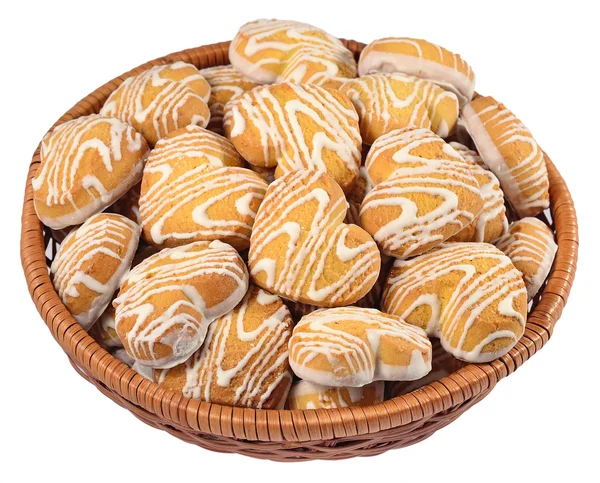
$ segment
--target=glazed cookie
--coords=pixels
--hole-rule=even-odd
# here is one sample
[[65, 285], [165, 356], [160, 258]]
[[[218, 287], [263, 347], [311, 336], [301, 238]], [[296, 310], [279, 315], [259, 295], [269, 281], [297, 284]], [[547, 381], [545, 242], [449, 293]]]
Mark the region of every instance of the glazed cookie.
[[507, 199], [511, 204], [519, 217], [534, 216], [549, 207], [549, 184], [543, 152], [527, 129], [516, 116], [503, 105], [491, 97], [479, 97], [464, 107], [461, 117], [462, 122], [475, 144], [485, 163], [498, 178]]
[[429, 128], [441, 137], [446, 137], [453, 133], [458, 117], [458, 101], [455, 95], [428, 81], [399, 73], [393, 74], [373, 74], [346, 81], [339, 91], [348, 96], [357, 110], [360, 120], [360, 129], [363, 143], [371, 145], [380, 136], [395, 129], [411, 126], [422, 128]]
[[248, 287], [248, 276], [245, 264], [232, 247], [219, 241], [193, 243], [180, 247], [165, 249], [146, 259], [131, 271], [121, 286], [119, 294], [113, 303], [116, 310], [116, 330], [127, 352], [140, 363], [147, 366], [162, 368], [174, 367], [184, 361], [199, 348], [204, 340], [209, 323], [233, 309], [243, 297]]
[[126, 79], [109, 97], [102, 108], [99, 114], [117, 118], [129, 123], [144, 136], [150, 145], [154, 146], [160, 138], [165, 137], [168, 133], [191, 124], [206, 127], [210, 117], [210, 112], [203, 96], [198, 94], [192, 87], [192, 82], [188, 83], [184, 80], [170, 80], [174, 77], [180, 77], [181, 73], [176, 70], [169, 70], [163, 65], [160, 69], [151, 69], [140, 74]]
[[299, 22], [273, 19], [262, 19], [244, 24], [230, 44], [229, 57], [234, 67], [257, 83], [265, 84], [286, 82], [320, 84], [327, 82], [332, 78], [348, 78], [355, 77], [357, 68], [352, 52], [345, 47], [340, 40], [313, 26]]
[[331, 177], [320, 171], [302, 170], [288, 173], [271, 184], [257, 214], [251, 237], [248, 264], [252, 278], [256, 284], [265, 289], [292, 300], [319, 306], [341, 306], [351, 304], [365, 295], [376, 281], [380, 267], [380, 254], [372, 238], [360, 226], [343, 224], [346, 213], [346, 201], [340, 188]]
[[140, 229], [139, 225], [120, 215], [103, 213], [92, 216], [80, 227], [69, 234], [61, 245], [51, 266], [51, 276], [57, 292], [64, 304], [85, 330], [89, 330], [106, 308], [119, 285], [123, 276], [129, 269], [138, 244]]
[[210, 121], [207, 128], [220, 134], [224, 133], [222, 121], [223, 119], [225, 106], [229, 101], [237, 98], [245, 92], [250, 90], [259, 85], [240, 73], [236, 68], [231, 65], [222, 65], [199, 70], [200, 74], [204, 77], [211, 87], [210, 99], [208, 100], [208, 104], [211, 114]]
[[558, 247], [554, 239], [554, 235], [548, 226], [539, 219], [528, 217], [517, 221], [511, 224], [507, 234], [497, 241], [496, 246], [510, 258], [517, 269], [522, 273], [529, 298], [533, 298], [537, 294], [550, 271]]
[[69, 121], [59, 126], [45, 136], [42, 141], [40, 154], [41, 162], [36, 175], [32, 180], [35, 208], [39, 218], [46, 225], [56, 230], [82, 223], [92, 215], [103, 210], [119, 198], [141, 179], [143, 165], [148, 152], [148, 147], [144, 138], [129, 125], [116, 119], [95, 115], [90, 115]]
[[396, 260], [388, 278], [382, 301], [382, 310], [400, 317], [408, 322], [426, 330], [429, 335], [439, 337], [443, 347], [455, 357], [470, 362], [482, 363], [491, 361], [505, 354], [517, 343], [524, 331], [527, 314], [527, 295], [521, 275], [508, 257], [492, 245], [484, 243], [448, 243], [435, 248], [427, 253], [409, 260]]
[[194, 65], [180, 61], [174, 63], [153, 67], [147, 71], [148, 75], [157, 76], [162, 79], [170, 80], [179, 82], [188, 86], [208, 104], [211, 94], [211, 87], [209, 83]]
[[456, 152], [462, 156], [465, 160], [470, 161], [475, 163], [479, 166], [485, 169], [489, 169], [485, 164], [479, 153], [458, 142], [453, 141], [448, 144], [453, 147]]
[[301, 169], [313, 169], [327, 172], [345, 190], [349, 189], [357, 177], [360, 164], [361, 141], [357, 115], [350, 101], [340, 93], [312, 85], [280, 84], [256, 88], [228, 103], [225, 109], [224, 127], [227, 136], [245, 160], [256, 166], [267, 167], [276, 167], [275, 176]]
[[288, 359], [288, 345], [293, 326], [289, 311], [280, 298], [255, 287], [251, 288], [235, 309], [211, 323], [205, 340], [201, 348], [184, 363], [169, 369], [155, 370], [155, 380], [164, 388], [182, 392], [184, 396], [208, 402], [232, 406], [271, 409], [282, 409], [286, 399], [292, 380]]
[[122, 345], [115, 328], [115, 310], [111, 303], [109, 304], [100, 317], [97, 322], [93, 325], [89, 331], [89, 335], [95, 339], [101, 346], [107, 349], [114, 348], [120, 348]]
[[242, 162], [230, 142], [217, 134], [195, 126], [173, 133], [159, 141], [149, 157], [144, 170], [140, 200], [140, 213], [144, 240], [156, 247], [173, 247], [196, 241], [222, 240], [240, 251], [248, 248], [254, 218], [267, 189], [267, 183], [252, 171], [238, 167]]
[[360, 215], [361, 226], [372, 235], [383, 253], [399, 258], [406, 258], [423, 253], [450, 238], [476, 219], [485, 204], [477, 180], [472, 174], [477, 165], [467, 162], [442, 139], [427, 129], [405, 128], [393, 131], [380, 137], [371, 148], [365, 166], [370, 180], [375, 186], [366, 196], [361, 206]]
[[377, 310], [353, 307], [344, 307], [331, 309], [321, 309], [303, 317], [295, 327], [289, 344], [290, 356], [290, 364], [296, 376], [311, 382], [328, 386], [341, 387], [358, 387], [380, 380], [412, 380], [421, 378], [431, 370], [431, 362], [432, 346], [424, 331], [403, 321], [400, 317], [383, 313]]
[[362, 51], [358, 65], [358, 71], [360, 76], [375, 72], [400, 72], [416, 76], [435, 83], [441, 87], [454, 93], [462, 106], [469, 102], [473, 97], [475, 86], [475, 76], [470, 66], [459, 56], [437, 45], [421, 39], [387, 37], [376, 40], [367, 45]]
[[288, 403], [289, 409], [301, 409], [305, 410], [316, 409], [325, 409], [372, 405], [383, 401], [385, 385], [384, 381], [377, 381], [361, 387], [332, 387], [316, 384], [306, 381], [299, 381], [292, 386], [288, 399]]

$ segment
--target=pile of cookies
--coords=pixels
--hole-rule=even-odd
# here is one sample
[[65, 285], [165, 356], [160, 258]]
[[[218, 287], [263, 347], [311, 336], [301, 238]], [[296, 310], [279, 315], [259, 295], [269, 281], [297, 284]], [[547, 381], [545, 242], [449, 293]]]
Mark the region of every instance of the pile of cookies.
[[58, 295], [83, 328], [116, 357], [156, 383], [195, 399], [239, 407], [308, 409], [373, 404], [394, 393], [410, 390], [444, 374], [440, 368], [449, 361], [488, 362], [508, 352], [524, 333], [529, 300], [538, 293], [550, 270], [557, 247], [551, 229], [536, 217], [549, 206], [548, 179], [542, 150], [520, 120], [493, 97], [474, 97], [475, 73], [460, 56], [424, 40], [391, 37], [375, 40], [364, 49], [358, 62], [340, 40], [313, 26], [292, 21], [260, 20], [243, 25], [230, 45], [230, 64], [201, 70], [184, 62], [158, 66], [125, 80], [112, 94], [98, 113], [63, 123], [43, 138], [39, 170], [32, 182], [37, 216], [56, 236], [67, 232], [51, 265], [51, 275]]

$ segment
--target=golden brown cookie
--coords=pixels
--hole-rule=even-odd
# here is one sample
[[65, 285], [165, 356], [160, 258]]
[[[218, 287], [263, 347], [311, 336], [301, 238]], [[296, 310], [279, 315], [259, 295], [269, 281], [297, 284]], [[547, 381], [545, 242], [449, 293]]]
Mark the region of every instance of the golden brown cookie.
[[211, 89], [210, 97], [208, 104], [211, 113], [211, 117], [208, 126], [209, 129], [220, 134], [224, 133], [222, 122], [223, 118], [225, 105], [230, 101], [259, 85], [239, 72], [233, 65], [221, 65], [220, 66], [210, 67], [199, 71], [210, 85]]
[[346, 202], [343, 192], [333, 179], [323, 172], [301, 170], [285, 174], [270, 185], [256, 217], [251, 237], [248, 264], [254, 283], [271, 292], [296, 301], [321, 306], [341, 306], [351, 304], [366, 294], [376, 281], [380, 267], [380, 254], [372, 238], [360, 226], [343, 224], [346, 213]]
[[382, 301], [382, 310], [400, 317], [408, 322], [426, 330], [429, 335], [439, 337], [443, 347], [455, 357], [470, 362], [488, 362], [505, 354], [518, 342], [524, 331], [527, 314], [527, 295], [521, 275], [508, 257], [492, 245], [485, 243], [446, 243], [422, 255], [408, 260], [396, 260], [388, 278]]
[[113, 301], [116, 311], [116, 330], [127, 352], [143, 365], [161, 368], [172, 367], [184, 361], [199, 348], [204, 340], [209, 323], [233, 309], [243, 297], [248, 287], [248, 276], [245, 264], [232, 247], [219, 241], [193, 243], [180, 247], [165, 249], [148, 258], [131, 270], [121, 287], [118, 297]]
[[457, 96], [462, 107], [472, 99], [475, 88], [475, 76], [470, 66], [457, 54], [451, 52], [444, 48], [425, 40], [408, 38], [389, 37], [373, 41], [362, 50], [358, 66], [359, 75], [364, 75], [375, 72], [400, 72], [416, 76], [435, 83], [443, 88], [452, 92]]
[[383, 253], [399, 258], [406, 258], [424, 253], [457, 233], [475, 220], [485, 204], [478, 183], [473, 174], [475, 164], [467, 162], [442, 139], [427, 129], [403, 128], [383, 135], [374, 143], [367, 158], [365, 167], [371, 181], [375, 186], [365, 197], [360, 209], [360, 225], [372, 235]]
[[506, 198], [513, 207], [519, 217], [534, 216], [549, 207], [549, 182], [543, 152], [534, 139], [531, 133], [511, 111], [491, 97], [479, 97], [465, 106], [461, 114], [461, 120], [475, 144], [486, 165], [498, 177]]
[[157, 76], [160, 78], [179, 82], [188, 86], [201, 97], [204, 101], [208, 103], [211, 93], [211, 87], [209, 83], [194, 65], [181, 61], [173, 63], [154, 67], [147, 71], [148, 75]]
[[242, 161], [228, 140], [207, 130], [195, 126], [173, 133], [159, 141], [149, 157], [144, 169], [139, 206], [144, 240], [156, 247], [173, 247], [196, 241], [220, 240], [230, 244], [239, 250], [247, 249], [255, 215], [266, 192], [267, 183], [252, 171], [237, 167]]
[[496, 242], [496, 246], [510, 258], [517, 269], [522, 273], [529, 298], [533, 298], [539, 291], [550, 271], [558, 247], [554, 239], [553, 233], [549, 227], [540, 220], [528, 216], [511, 224], [507, 233]]
[[[200, 76], [197, 71], [188, 84], [190, 78], [187, 74], [182, 78], [183, 74], [172, 68], [173, 63], [170, 70], [165, 66], [148, 70], [138, 75], [127, 78], [109, 97], [102, 108], [99, 114], [117, 118], [129, 123], [144, 136], [150, 145], [154, 146], [159, 139], [165, 137], [168, 133], [189, 125], [198, 125], [205, 128], [210, 118], [210, 112], [203, 95], [197, 93], [194, 89]], [[186, 70], [194, 67], [188, 64]]]
[[46, 225], [54, 229], [59, 229], [84, 222], [92, 215], [103, 210], [119, 198], [141, 179], [143, 165], [148, 152], [148, 147], [144, 138], [129, 125], [116, 119], [95, 115], [91, 115], [72, 120], [60, 125], [43, 138], [40, 152], [41, 162], [35, 177], [32, 181], [35, 208], [39, 218]]
[[122, 278], [129, 269], [138, 244], [140, 229], [139, 225], [120, 215], [100, 213], [91, 217], [80, 227], [69, 234], [61, 245], [51, 266], [51, 276], [57, 292], [65, 305], [85, 330], [89, 330], [107, 307]]
[[345, 47], [340, 40], [313, 26], [293, 21], [270, 19], [262, 19], [244, 24], [230, 43], [229, 58], [234, 67], [254, 81], [261, 84], [288, 82], [318, 84], [330, 82], [330, 78], [348, 78], [355, 77], [357, 68], [352, 52]]
[[107, 349], [123, 347], [115, 328], [115, 310], [111, 303], [109, 304], [95, 324], [89, 329], [89, 335], [95, 339], [101, 346]]
[[318, 310], [302, 318], [295, 327], [289, 344], [290, 356], [290, 364], [294, 373], [302, 379], [327, 386], [342, 387], [359, 387], [377, 380], [412, 380], [421, 378], [431, 370], [431, 344], [423, 330], [405, 322], [399, 317], [383, 313], [377, 310], [354, 307], [341, 307], [339, 308]]
[[291, 336], [293, 323], [288, 310], [280, 298], [252, 286], [242, 301], [231, 311], [211, 323], [203, 346], [185, 362], [170, 369], [155, 370], [155, 380], [164, 388], [183, 392], [183, 396], [224, 405], [268, 409], [282, 409], [292, 382], [288, 359], [288, 343]]
[[289, 409], [326, 409], [359, 406], [369, 406], [383, 401], [385, 384], [383, 381], [377, 381], [361, 387], [332, 387], [316, 384], [306, 381], [299, 381], [292, 386], [288, 398], [288, 405]]
[[350, 101], [338, 92], [311, 85], [279, 84], [256, 88], [228, 103], [225, 109], [224, 127], [227, 136], [245, 160], [256, 166], [267, 167], [276, 167], [275, 176], [302, 169], [311, 169], [327, 172], [345, 190], [349, 189], [357, 177], [360, 163], [361, 140], [358, 124], [358, 117]]
[[360, 120], [360, 129], [363, 143], [372, 145], [378, 137], [395, 129], [411, 126], [419, 128], [429, 128], [441, 137], [447, 137], [453, 133], [458, 119], [458, 101], [455, 95], [426, 80], [398, 73], [392, 74], [372, 74], [349, 80], [341, 87], [340, 92], [348, 96], [357, 110]]

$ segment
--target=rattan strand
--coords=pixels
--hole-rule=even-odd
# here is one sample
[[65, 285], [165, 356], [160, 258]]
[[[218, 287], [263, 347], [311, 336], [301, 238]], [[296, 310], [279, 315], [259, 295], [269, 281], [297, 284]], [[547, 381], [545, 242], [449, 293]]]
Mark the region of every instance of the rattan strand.
[[[466, 365], [450, 375], [410, 393], [367, 407], [320, 410], [259, 410], [235, 408], [200, 402], [163, 389], [140, 376], [101, 348], [78, 324], [57, 296], [48, 274], [48, 265], [56, 249], [56, 242], [39, 221], [34, 211], [31, 180], [40, 161], [39, 145], [33, 156], [27, 179], [22, 215], [21, 260], [31, 296], [41, 316], [79, 374], [93, 384], [105, 395], [149, 425], [164, 430], [185, 441], [214, 451], [238, 453], [254, 457], [283, 461], [300, 461], [314, 459], [336, 459], [373, 455], [419, 442], [453, 421], [471, 406], [485, 397], [501, 379], [509, 375], [544, 346], [549, 339], [566, 303], [576, 271], [578, 243], [576, 211], [566, 184], [548, 157], [546, 161], [550, 178], [551, 220], [543, 218], [555, 231], [558, 244], [556, 259], [547, 283], [535, 299], [522, 340], [505, 356], [488, 364]], [[228, 63], [228, 41], [170, 54], [137, 67], [104, 85], [76, 104], [54, 124], [59, 124], [80, 116], [98, 112], [108, 95], [126, 78], [151, 66], [182, 60], [201, 68]], [[352, 41], [343, 41], [358, 56], [365, 44]]]

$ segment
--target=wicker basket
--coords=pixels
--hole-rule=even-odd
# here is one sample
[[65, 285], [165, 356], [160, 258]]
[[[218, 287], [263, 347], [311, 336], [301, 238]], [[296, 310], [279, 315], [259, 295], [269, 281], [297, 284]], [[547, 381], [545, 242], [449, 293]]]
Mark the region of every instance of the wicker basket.
[[[39, 221], [34, 210], [31, 180], [36, 172], [40, 159], [38, 147], [33, 156], [27, 179], [22, 216], [21, 259], [31, 296], [44, 321], [78, 373], [97, 387], [101, 392], [151, 426], [162, 429], [183, 440], [214, 451], [239, 453], [255, 457], [283, 461], [296, 461], [316, 459], [337, 459], [378, 454], [393, 448], [404, 447], [423, 440], [451, 422], [489, 393], [501, 379], [512, 373], [547, 342], [567, 300], [576, 270], [578, 239], [576, 212], [566, 184], [548, 157], [546, 161], [550, 180], [551, 219], [544, 218], [556, 232], [558, 251], [554, 265], [546, 285], [536, 298], [522, 339], [508, 354], [488, 364], [468, 364], [437, 381], [416, 390], [372, 406], [323, 410], [260, 410], [237, 408], [201, 402], [164, 389], [142, 377], [106, 352], [79, 325], [60, 300], [49, 278], [48, 267], [58, 244]], [[182, 60], [202, 68], [228, 63], [228, 41], [170, 54], [142, 65], [102, 86], [79, 102], [57, 121], [56, 125], [80, 116], [98, 112], [110, 93], [127, 78], [152, 66]], [[343, 41], [357, 56], [365, 45], [354, 41]]]

